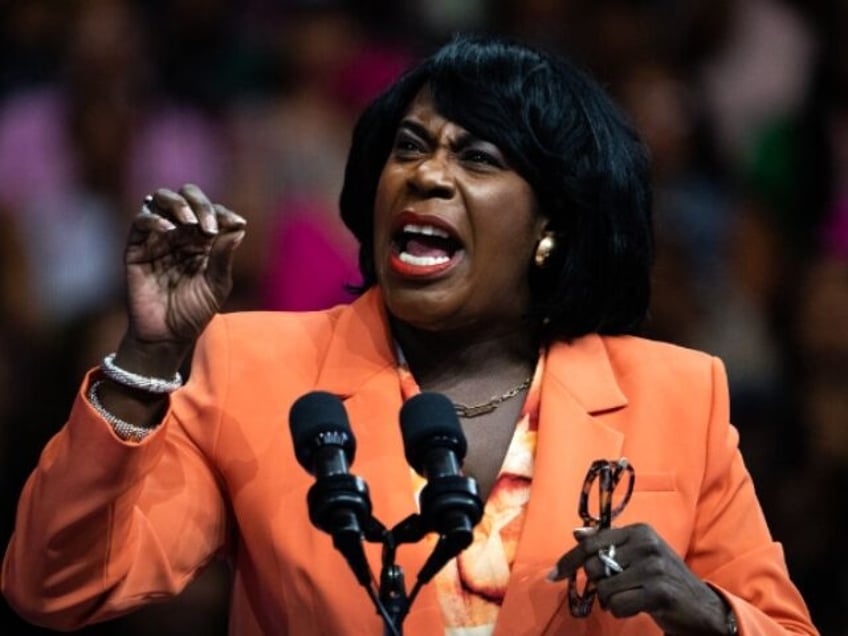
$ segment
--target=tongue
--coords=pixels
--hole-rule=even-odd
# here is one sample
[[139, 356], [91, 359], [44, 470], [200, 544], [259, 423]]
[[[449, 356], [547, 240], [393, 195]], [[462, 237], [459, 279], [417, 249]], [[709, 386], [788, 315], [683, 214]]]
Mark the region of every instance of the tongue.
[[420, 257], [424, 256], [437, 257], [445, 256], [450, 258], [450, 252], [441, 244], [437, 245], [435, 241], [431, 242], [424, 239], [415, 238], [409, 240], [406, 244], [404, 251], [411, 255]]

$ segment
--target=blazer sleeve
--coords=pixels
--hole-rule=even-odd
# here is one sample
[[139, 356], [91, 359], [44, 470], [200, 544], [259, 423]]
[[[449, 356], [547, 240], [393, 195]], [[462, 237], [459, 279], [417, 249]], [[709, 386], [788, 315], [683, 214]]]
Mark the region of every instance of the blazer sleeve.
[[[159, 428], [139, 444], [123, 442], [89, 404], [85, 393], [97, 370], [90, 371], [75, 400], [67, 423], [49, 442], [24, 487], [18, 505], [15, 528], [3, 561], [2, 590], [12, 607], [28, 621], [55, 629], [68, 630], [120, 615], [148, 601], [175, 596], [224, 545], [227, 532], [227, 511], [215, 471], [201, 444], [213, 449], [218, 424], [212, 411], [181, 414], [181, 404], [204, 404], [225, 364], [211, 364], [210, 353], [223, 354], [225, 345], [222, 329], [213, 321], [199, 342], [191, 377], [187, 385], [171, 396], [167, 414]], [[201, 438], [184, 426], [184, 419], [204, 418], [205, 435]]]
[[817, 634], [803, 600], [789, 577], [781, 545], [772, 539], [754, 489], [752, 481], [738, 449], [738, 432], [729, 424], [729, 403], [726, 378], [722, 363], [714, 357], [712, 365], [713, 400], [707, 431], [706, 447], [707, 455], [692, 541], [686, 559], [692, 569], [724, 596], [737, 617], [739, 634], [745, 636], [800, 634]]

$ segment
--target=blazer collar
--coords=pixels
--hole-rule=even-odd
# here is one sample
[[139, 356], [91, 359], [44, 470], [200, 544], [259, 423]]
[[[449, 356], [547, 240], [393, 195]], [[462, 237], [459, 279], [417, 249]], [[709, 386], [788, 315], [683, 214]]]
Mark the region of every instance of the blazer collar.
[[374, 376], [388, 368], [394, 369], [396, 364], [388, 321], [380, 290], [375, 287], [367, 291], [350, 305], [340, 310], [330, 341], [325, 359], [322, 364], [316, 384], [318, 388], [344, 397], [352, 395]]
[[627, 399], [618, 384], [602, 336], [591, 334], [568, 342], [557, 342], [551, 346], [546, 361], [546, 370], [550, 380], [559, 384], [589, 415], [622, 407], [627, 405]]
[[[370, 378], [388, 367], [395, 368], [396, 360], [387, 316], [380, 289], [375, 286], [339, 313], [324, 362], [320, 370], [317, 385], [324, 390], [344, 396], [353, 394]], [[567, 342], [558, 342], [552, 345], [547, 355], [546, 370], [550, 382], [555, 382], [564, 390], [588, 413], [592, 414], [626, 406], [627, 400], [617, 383], [603, 340], [600, 336], [592, 334]]]

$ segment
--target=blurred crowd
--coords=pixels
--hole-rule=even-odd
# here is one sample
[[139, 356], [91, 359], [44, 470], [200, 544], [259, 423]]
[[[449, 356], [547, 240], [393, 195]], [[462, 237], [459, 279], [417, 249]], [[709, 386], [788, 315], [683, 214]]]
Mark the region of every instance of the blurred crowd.
[[[357, 284], [356, 246], [337, 218], [337, 203], [351, 127], [361, 108], [409, 64], [457, 31], [484, 30], [506, 33], [571, 55], [601, 79], [644, 135], [653, 155], [658, 258], [648, 335], [717, 354], [726, 364], [731, 385], [733, 420], [773, 534], [783, 543], [791, 572], [824, 636], [848, 635], [848, 555], [838, 542], [848, 534], [848, 133], [848, 3], [844, 0], [112, 0], [0, 0], [0, 498], [0, 544], [9, 539], [18, 492], [45, 442], [61, 426], [84, 372], [115, 347], [123, 329], [121, 252], [129, 222], [150, 190], [192, 182], [248, 219], [250, 230], [237, 259], [236, 284], [228, 309], [313, 309], [349, 300], [346, 284]], [[82, 630], [86, 634], [226, 634], [227, 572], [224, 564], [211, 567], [178, 599], [115, 622]], [[0, 603], [0, 626], [5, 634], [48, 633], [25, 625]]]

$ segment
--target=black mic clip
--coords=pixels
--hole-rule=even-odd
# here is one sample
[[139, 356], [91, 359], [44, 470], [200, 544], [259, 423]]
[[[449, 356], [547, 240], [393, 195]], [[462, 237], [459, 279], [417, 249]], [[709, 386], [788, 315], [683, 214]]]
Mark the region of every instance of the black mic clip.
[[461, 475], [445, 475], [429, 481], [420, 493], [419, 500], [422, 519], [427, 520], [425, 531], [432, 531], [438, 534], [439, 538], [432, 553], [418, 574], [418, 581], [422, 584], [429, 582], [432, 578], [448, 561], [470, 545], [473, 540], [473, 529], [482, 518], [483, 504], [478, 494], [476, 482], [471, 478]]
[[441, 535], [450, 534], [462, 534], [468, 536], [468, 545], [471, 541], [473, 528], [482, 517], [483, 509], [475, 481], [469, 477], [458, 474], [454, 475], [444, 475], [429, 481], [420, 493], [419, 502], [422, 517], [429, 521], [427, 530], [436, 532]]
[[367, 484], [359, 477], [350, 473], [338, 473], [322, 477], [311, 486], [307, 494], [307, 500], [310, 520], [314, 525], [332, 536], [334, 547], [344, 555], [360, 584], [366, 586], [370, 584], [371, 576], [370, 569], [361, 546], [363, 536], [367, 541], [380, 542], [386, 530], [373, 516]]
[[470, 545], [473, 540], [473, 529], [483, 516], [483, 504], [477, 492], [476, 482], [472, 479], [461, 475], [445, 475], [428, 482], [419, 495], [420, 514], [411, 514], [386, 533], [390, 540], [384, 544], [384, 570], [391, 568], [397, 544], [419, 542], [427, 533], [434, 532], [440, 536], [431, 554], [417, 575], [417, 582], [412, 598], [416, 595], [420, 586], [429, 582], [448, 561]]

